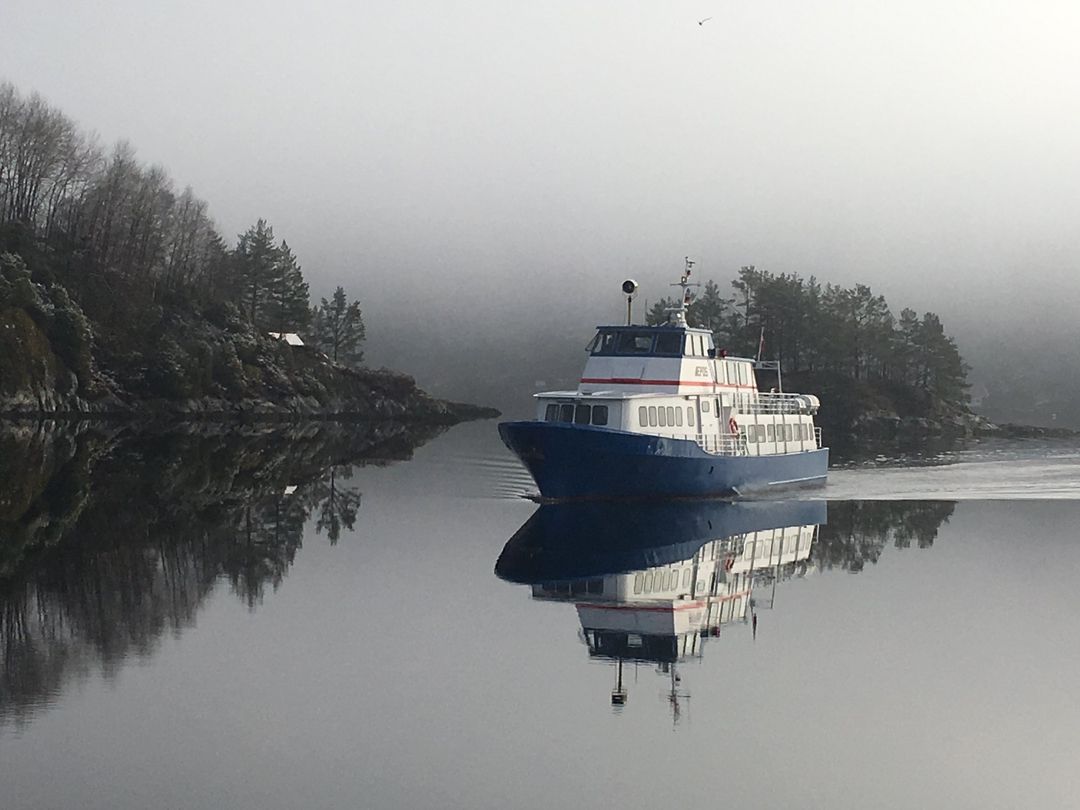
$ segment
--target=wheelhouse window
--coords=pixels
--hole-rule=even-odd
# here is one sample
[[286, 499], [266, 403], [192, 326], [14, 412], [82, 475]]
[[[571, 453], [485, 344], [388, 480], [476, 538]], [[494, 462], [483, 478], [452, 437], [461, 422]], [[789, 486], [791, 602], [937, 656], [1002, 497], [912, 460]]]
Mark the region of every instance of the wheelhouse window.
[[562, 404], [560, 406], [559, 421], [564, 422], [573, 422], [574, 416], [574, 404]]
[[608, 423], [608, 406], [604, 405], [596, 405], [592, 407], [592, 424], [596, 426], [606, 426]]
[[648, 410], [646, 406], [640, 406], [638, 411], [639, 417], [639, 425], [643, 427], [648, 426]]
[[592, 354], [613, 354], [615, 349], [616, 336], [617, 332], [607, 331], [600, 331], [594, 337], [587, 350]]
[[553, 402], [546, 405], [545, 417], [545, 421], [557, 421], [559, 412], [559, 406]]
[[615, 350], [617, 354], [624, 354], [633, 355], [648, 354], [651, 352], [653, 341], [653, 334], [649, 332], [622, 331], [618, 335], [615, 346]]
[[582, 424], [586, 425], [590, 423], [591, 413], [591, 406], [587, 404], [577, 404], [575, 414], [574, 424]]
[[655, 355], [673, 355], [677, 356], [681, 354], [682, 338], [682, 332], [662, 332], [656, 335]]
[[695, 426], [695, 416], [694, 411], [692, 406], [687, 406], [687, 425], [692, 427]]

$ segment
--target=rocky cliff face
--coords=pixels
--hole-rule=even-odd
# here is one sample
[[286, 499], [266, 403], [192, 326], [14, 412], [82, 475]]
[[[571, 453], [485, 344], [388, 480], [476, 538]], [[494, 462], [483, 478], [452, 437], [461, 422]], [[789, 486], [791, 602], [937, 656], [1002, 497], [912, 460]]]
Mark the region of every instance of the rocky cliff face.
[[87, 404], [79, 401], [77, 377], [56, 355], [47, 335], [24, 309], [10, 306], [0, 310], [0, 400], [3, 410], [37, 412], [86, 409]]

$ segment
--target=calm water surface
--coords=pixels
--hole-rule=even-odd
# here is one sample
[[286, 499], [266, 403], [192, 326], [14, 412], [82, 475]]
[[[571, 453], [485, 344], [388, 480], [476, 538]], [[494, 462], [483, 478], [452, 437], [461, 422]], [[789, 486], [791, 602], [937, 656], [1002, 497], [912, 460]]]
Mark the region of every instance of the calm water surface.
[[1080, 807], [1080, 595], [1080, 478], [1075, 447], [1000, 443], [918, 462], [878, 461], [832, 472], [829, 487], [783, 501], [544, 509], [518, 496], [531, 490], [530, 479], [500, 447], [491, 422], [461, 426], [430, 440], [382, 433], [164, 437], [7, 435], [0, 439], [0, 643], [0, 808], [368, 808], [641, 807], [681, 802], [752, 807]]

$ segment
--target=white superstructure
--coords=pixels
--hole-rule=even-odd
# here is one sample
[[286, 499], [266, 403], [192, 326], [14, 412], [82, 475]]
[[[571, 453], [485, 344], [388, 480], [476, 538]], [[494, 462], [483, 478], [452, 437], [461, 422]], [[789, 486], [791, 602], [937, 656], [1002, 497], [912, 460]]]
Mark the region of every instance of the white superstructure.
[[821, 436], [813, 421], [820, 404], [816, 396], [759, 391], [756, 369], [775, 370], [780, 388], [780, 370], [777, 362], [762, 363], [748, 358], [730, 357], [715, 347], [711, 331], [689, 326], [685, 317], [689, 269], [678, 283], [683, 291], [682, 306], [673, 313], [672, 323], [661, 326], [601, 326], [588, 347], [589, 354], [577, 390], [536, 393], [537, 421], [576, 423], [628, 432], [691, 440], [710, 453], [753, 456], [798, 453], [821, 448]]

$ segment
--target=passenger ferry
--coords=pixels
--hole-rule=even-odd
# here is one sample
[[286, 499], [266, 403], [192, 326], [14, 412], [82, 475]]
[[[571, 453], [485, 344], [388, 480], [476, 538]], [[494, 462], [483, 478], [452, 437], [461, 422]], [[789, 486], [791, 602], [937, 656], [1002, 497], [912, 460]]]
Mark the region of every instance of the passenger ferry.
[[[524, 462], [544, 499], [630, 497], [728, 496], [766, 489], [825, 482], [829, 457], [813, 418], [820, 406], [817, 396], [783, 393], [779, 365], [731, 356], [714, 346], [712, 331], [688, 325], [686, 315], [690, 297], [690, 260], [678, 284], [682, 294], [666, 325], [652, 326], [628, 325], [599, 327], [587, 350], [589, 354], [577, 390], [536, 393], [536, 420], [500, 423], [502, 441]], [[779, 391], [759, 391], [756, 370], [775, 370]], [[637, 285], [629, 280], [623, 286], [629, 301]]]

